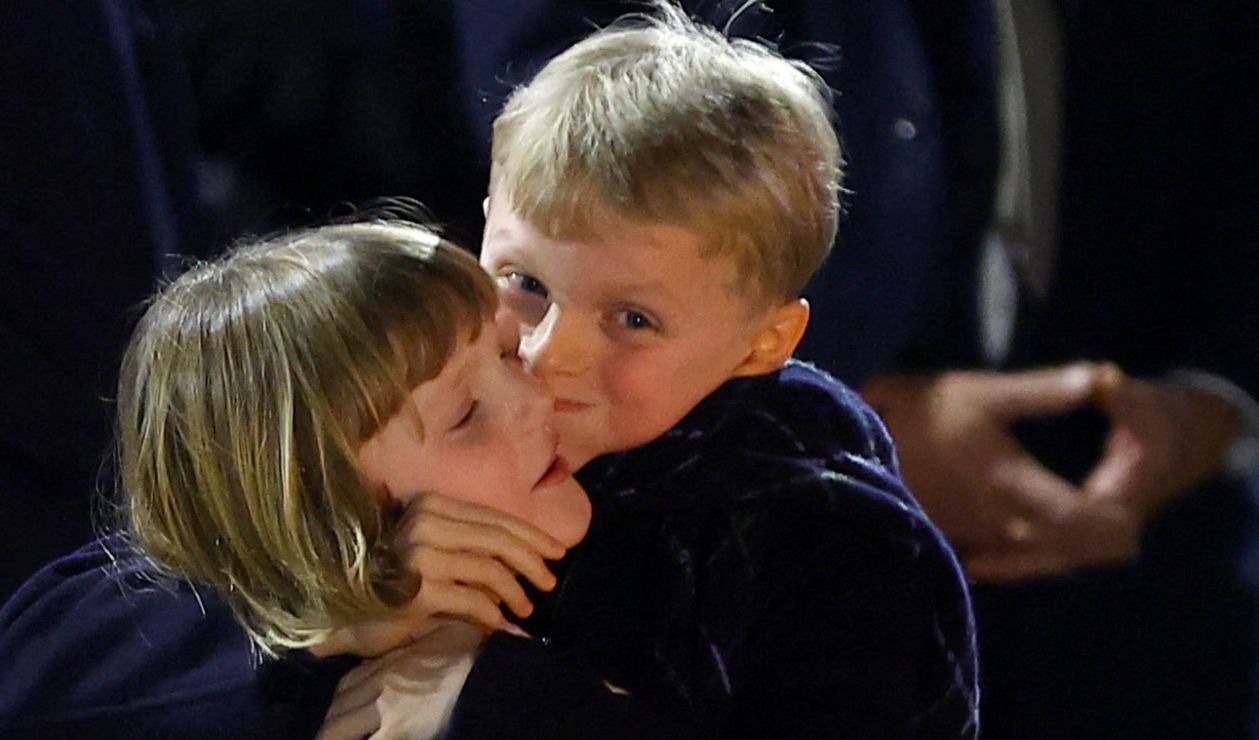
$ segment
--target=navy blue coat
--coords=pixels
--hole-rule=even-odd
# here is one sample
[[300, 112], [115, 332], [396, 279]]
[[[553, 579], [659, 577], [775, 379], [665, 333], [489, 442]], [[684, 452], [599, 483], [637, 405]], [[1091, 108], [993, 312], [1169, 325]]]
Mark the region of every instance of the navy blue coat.
[[0, 601], [47, 561], [91, 540], [90, 498], [108, 449], [109, 421], [105, 399], [114, 397], [113, 379], [135, 310], [153, 288], [163, 254], [200, 252], [190, 235], [198, 232], [191, 191], [190, 129], [185, 126], [186, 102], [169, 23], [160, 2], [102, 1], [0, 4], [0, 195], [0, 438]]
[[40, 570], [0, 611], [0, 737], [120, 740], [135, 738], [234, 738], [310, 738], [318, 730], [340, 675], [354, 662], [346, 658], [317, 660], [300, 651], [280, 660], [261, 660], [223, 602], [209, 589], [161, 578], [117, 536], [93, 543]]

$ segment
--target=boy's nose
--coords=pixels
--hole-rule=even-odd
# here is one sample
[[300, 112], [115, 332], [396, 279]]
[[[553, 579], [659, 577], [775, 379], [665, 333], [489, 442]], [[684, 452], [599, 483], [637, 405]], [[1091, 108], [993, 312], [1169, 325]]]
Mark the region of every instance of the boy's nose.
[[566, 317], [557, 304], [552, 304], [540, 322], [533, 327], [532, 331], [522, 334], [520, 346], [520, 355], [529, 371], [542, 378], [551, 374], [576, 375], [584, 371], [588, 365], [590, 349], [576, 321]]

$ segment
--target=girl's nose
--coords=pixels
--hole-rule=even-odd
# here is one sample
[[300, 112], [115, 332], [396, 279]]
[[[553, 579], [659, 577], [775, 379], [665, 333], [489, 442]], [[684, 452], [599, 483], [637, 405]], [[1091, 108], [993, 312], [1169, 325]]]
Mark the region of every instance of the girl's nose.
[[517, 397], [516, 409], [520, 428], [526, 431], [536, 428], [550, 434], [554, 427], [554, 397], [544, 383], [538, 378], [522, 369], [518, 374]]

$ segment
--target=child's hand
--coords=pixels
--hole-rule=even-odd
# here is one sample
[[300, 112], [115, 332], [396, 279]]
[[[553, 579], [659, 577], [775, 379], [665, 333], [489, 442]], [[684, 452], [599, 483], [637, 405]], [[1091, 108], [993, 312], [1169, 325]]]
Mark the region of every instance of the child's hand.
[[557, 581], [544, 561], [562, 558], [567, 549], [559, 542], [528, 523], [494, 509], [433, 494], [420, 494], [409, 502], [394, 543], [404, 567], [419, 578], [418, 594], [400, 614], [336, 630], [327, 642], [311, 649], [317, 656], [346, 652], [367, 656], [378, 655], [432, 631], [434, 616], [461, 620], [489, 631], [507, 628], [509, 624], [499, 606], [504, 603], [518, 617], [528, 616], [534, 608], [515, 577], [523, 576], [541, 590], [550, 591]]
[[460, 622], [447, 622], [436, 625], [431, 633], [408, 645], [361, 664], [342, 678], [316, 740], [339, 740], [343, 738], [403, 738], [417, 740], [436, 737], [444, 730], [484, 637], [479, 629]]

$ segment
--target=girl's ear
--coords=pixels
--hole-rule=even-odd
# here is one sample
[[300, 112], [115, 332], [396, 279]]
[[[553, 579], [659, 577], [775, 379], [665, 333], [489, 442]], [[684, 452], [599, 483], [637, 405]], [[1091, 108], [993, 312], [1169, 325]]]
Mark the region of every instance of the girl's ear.
[[786, 363], [801, 340], [808, 324], [810, 309], [807, 300], [800, 298], [788, 302], [771, 311], [763, 320], [762, 327], [752, 340], [748, 354], [734, 370], [733, 377], [760, 375], [776, 371]]

